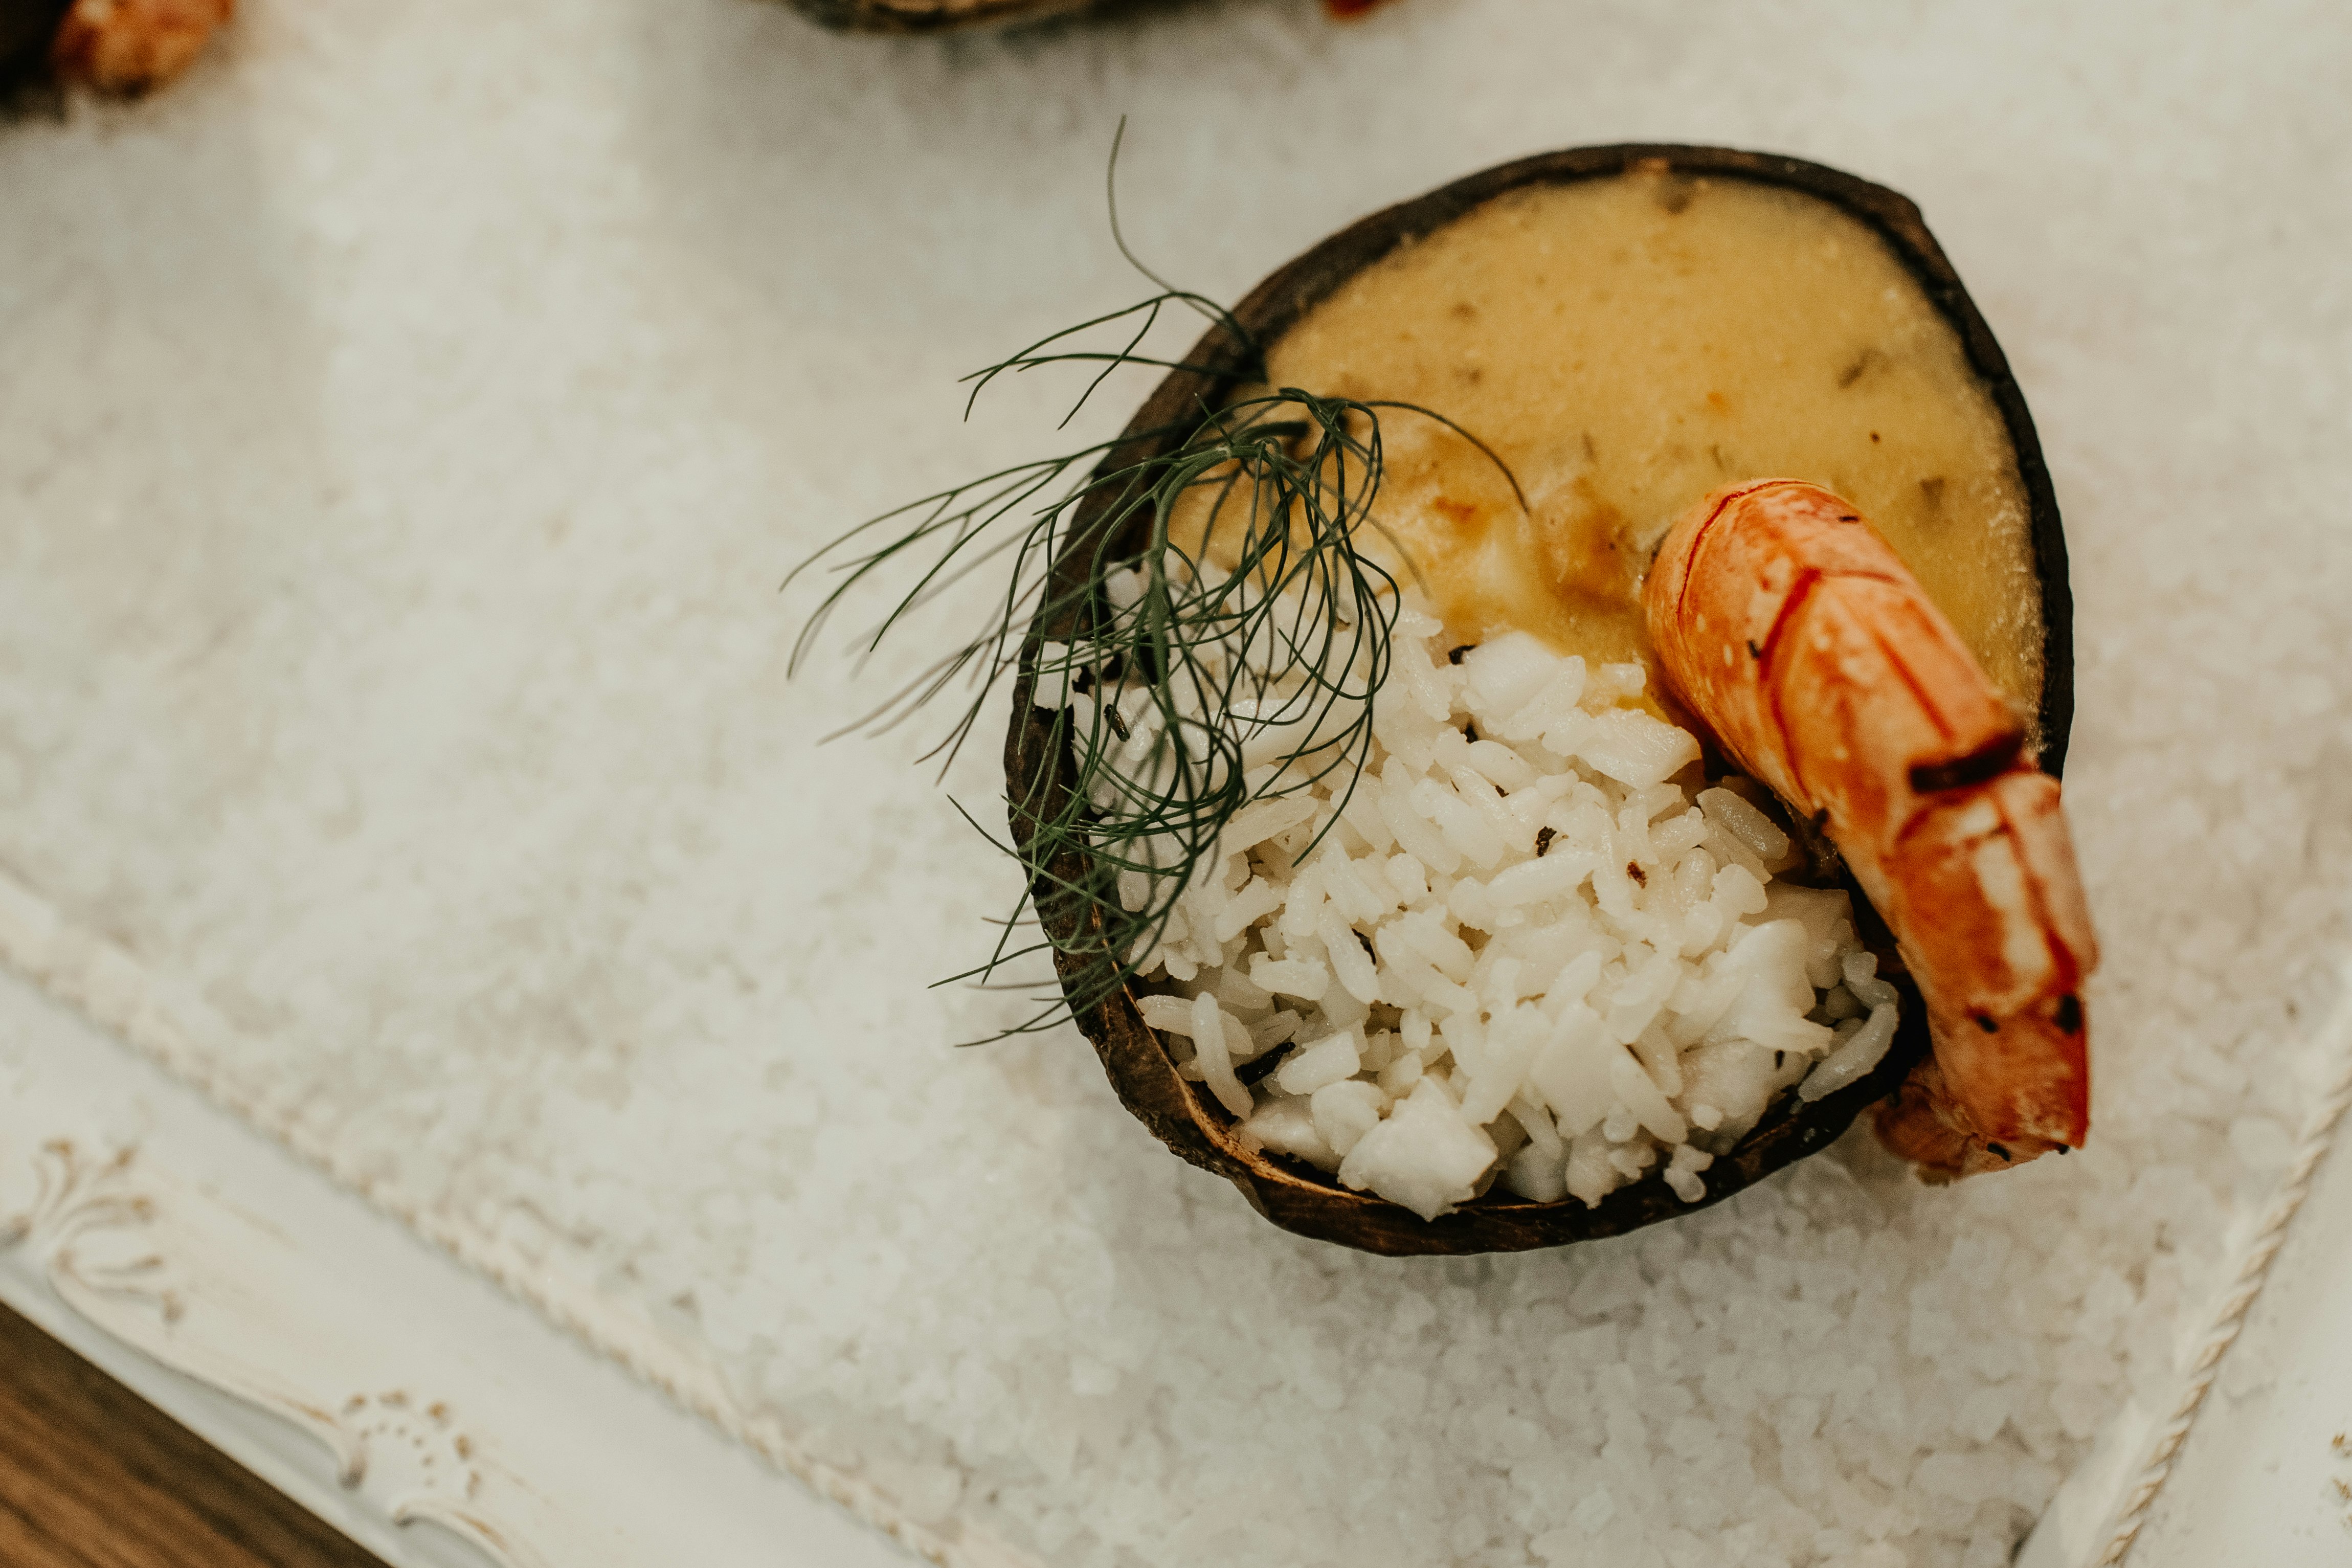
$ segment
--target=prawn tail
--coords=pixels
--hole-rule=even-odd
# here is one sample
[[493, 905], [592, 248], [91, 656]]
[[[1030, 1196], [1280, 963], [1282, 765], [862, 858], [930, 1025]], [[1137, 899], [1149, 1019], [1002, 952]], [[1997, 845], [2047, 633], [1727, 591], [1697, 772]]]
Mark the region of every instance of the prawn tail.
[[2022, 1151], [2081, 1146], [2089, 1126], [2088, 1016], [2079, 988], [2097, 961], [2096, 944], [2076, 877], [2056, 780], [2029, 768], [1938, 798], [1916, 819], [1882, 866], [1892, 903], [1906, 915], [1897, 927], [1927, 1004], [1942, 1090], [1965, 1110], [1969, 1129], [1986, 1147], [2006, 1149], [2011, 1164]]
[[1882, 1144], [1895, 1154], [1914, 1163], [1921, 1179], [1934, 1185], [2013, 1166], [2064, 1146], [2032, 1137], [2003, 1140], [1988, 1136], [1956, 1097], [1934, 1056], [1923, 1058], [1897, 1090], [1873, 1109], [1874, 1129]]

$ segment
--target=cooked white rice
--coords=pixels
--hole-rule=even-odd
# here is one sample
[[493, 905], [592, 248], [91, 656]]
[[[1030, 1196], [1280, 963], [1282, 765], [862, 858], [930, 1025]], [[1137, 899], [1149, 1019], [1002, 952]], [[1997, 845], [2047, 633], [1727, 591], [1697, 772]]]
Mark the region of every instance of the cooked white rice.
[[[1705, 1196], [1705, 1173], [1788, 1089], [1813, 1100], [1868, 1072], [1895, 1036], [1896, 996], [1858, 942], [1846, 894], [1774, 880], [1800, 857], [1741, 779], [1706, 784], [1696, 738], [1638, 705], [1645, 677], [1640, 665], [1588, 666], [1517, 632], [1448, 656], [1437, 619], [1409, 601], [1396, 625], [1390, 673], [1374, 699], [1374, 744], [1362, 770], [1331, 766], [1331, 750], [1285, 763], [1303, 728], [1234, 717], [1254, 795], [1195, 869], [1142, 973], [1166, 990], [1141, 999], [1142, 1015], [1255, 1142], [1434, 1219], [1500, 1180], [1524, 1198], [1588, 1203], [1654, 1171], [1687, 1203]], [[1130, 681], [1112, 688], [1129, 735], [1113, 760], [1126, 777], [1165, 777], [1166, 742], [1150, 694]], [[1087, 734], [1097, 700], [1041, 679], [1041, 701], [1073, 706]], [[1120, 896], [1135, 910], [1153, 893], [1148, 874], [1127, 872]], [[1280, 695], [1304, 678], [1262, 669]], [[1199, 721], [1202, 704], [1181, 689], [1179, 713]]]

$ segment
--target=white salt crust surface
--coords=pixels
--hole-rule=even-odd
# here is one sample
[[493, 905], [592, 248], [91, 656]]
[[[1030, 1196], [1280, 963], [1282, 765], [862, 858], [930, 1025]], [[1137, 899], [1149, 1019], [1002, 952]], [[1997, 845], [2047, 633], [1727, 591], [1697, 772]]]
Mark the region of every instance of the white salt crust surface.
[[[1655, 6], [1413, 0], [1346, 30], [1295, 0], [1191, 4], [990, 41], [842, 41], [770, 8], [691, 0], [253, 4], [221, 49], [159, 100], [0, 129], [0, 862], [175, 986], [225, 1093], [335, 1139], [382, 1189], [529, 1245], [652, 1304], [738, 1393], [949, 1532], [973, 1524], [1051, 1563], [1994, 1564], [2107, 1422], [2164, 1398], [2227, 1239], [2270, 1186], [2298, 1113], [2297, 1044], [2327, 1001], [2351, 847], [2351, 15], [2337, 6]], [[2108, 960], [2094, 994], [2099, 1080], [2091, 1150], [1948, 1192], [1921, 1190], [1859, 1138], [1702, 1216], [1612, 1245], [1483, 1261], [1379, 1261], [1284, 1237], [1124, 1118], [1074, 1032], [954, 1053], [1011, 1005], [922, 986], [973, 947], [1013, 885], [894, 742], [811, 748], [867, 693], [835, 664], [787, 685], [782, 569], [842, 522], [1035, 447], [1052, 389], [1024, 386], [964, 426], [954, 376], [1137, 289], [1100, 224], [1101, 157], [1124, 110], [1130, 236], [1190, 284], [1227, 297], [1347, 219], [1507, 155], [1601, 140], [1720, 140], [1846, 165], [1917, 198], [2015, 360], [2052, 458], [2075, 559], [2081, 698], [2067, 795]], [[988, 743], [953, 783], [985, 815]]]

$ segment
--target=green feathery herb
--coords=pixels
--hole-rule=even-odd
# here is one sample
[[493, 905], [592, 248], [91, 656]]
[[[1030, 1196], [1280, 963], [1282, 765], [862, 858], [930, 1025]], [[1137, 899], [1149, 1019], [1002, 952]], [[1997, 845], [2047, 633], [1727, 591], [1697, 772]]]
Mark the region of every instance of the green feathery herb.
[[[1063, 994], [1010, 1033], [1042, 1027], [1093, 1005], [1139, 975], [1195, 876], [1218, 865], [1223, 830], [1252, 803], [1298, 794], [1338, 772], [1343, 805], [1373, 742], [1372, 697], [1387, 676], [1401, 584], [1359, 545], [1381, 484], [1383, 412], [1407, 410], [1464, 431], [1425, 408], [1265, 386], [1261, 348], [1222, 306], [1164, 284], [1160, 295], [1046, 338], [973, 376], [973, 397], [1002, 374], [1059, 363], [1100, 365], [1064, 424], [1117, 367], [1205, 368], [1150, 358], [1139, 349], [1170, 306], [1191, 307], [1214, 322], [1252, 391], [1171, 423], [999, 471], [874, 518], [813, 556], [793, 576], [823, 563], [842, 575], [803, 627], [791, 661], [795, 668], [846, 600], [903, 573], [895, 599], [861, 642], [867, 651], [968, 574], [996, 564], [1006, 575], [975, 630], [850, 729], [888, 730], [961, 684], [969, 698], [932, 754], [952, 759], [1009, 677], [1050, 724], [1049, 756], [1070, 758], [1068, 769], [1043, 768], [1024, 797], [1007, 800], [1014, 832], [996, 844], [1021, 861], [1044, 942], [1015, 949], [1020, 908], [985, 963], [951, 979], [986, 978], [1013, 958], [1049, 948], [1062, 957]], [[1115, 331], [1124, 344], [1096, 351], [1079, 339]]]

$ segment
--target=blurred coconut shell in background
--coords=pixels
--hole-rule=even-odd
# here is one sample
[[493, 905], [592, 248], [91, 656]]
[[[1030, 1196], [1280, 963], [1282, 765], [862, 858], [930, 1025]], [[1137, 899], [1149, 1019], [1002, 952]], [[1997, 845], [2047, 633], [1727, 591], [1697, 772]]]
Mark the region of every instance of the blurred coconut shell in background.
[[[1894, 975], [1904, 994], [1902, 1030], [1886, 1057], [1865, 1079], [1809, 1105], [1786, 1095], [1740, 1142], [1706, 1172], [1706, 1197], [1688, 1205], [1651, 1173], [1589, 1207], [1579, 1200], [1530, 1203], [1496, 1187], [1433, 1222], [1368, 1193], [1350, 1192], [1313, 1168], [1263, 1153], [1236, 1140], [1234, 1121], [1202, 1088], [1181, 1078], [1160, 1037], [1143, 1023], [1133, 995], [1125, 991], [1076, 1015], [1124, 1105], [1178, 1156], [1230, 1179], [1265, 1218], [1297, 1234], [1381, 1254], [1460, 1254], [1530, 1249], [1622, 1234], [1717, 1202], [1837, 1139], [1864, 1108], [1891, 1092], [1928, 1048], [1924, 1008], [1906, 976]], [[1998, 344], [1911, 201], [1839, 171], [1790, 158], [1717, 148], [1622, 144], [1538, 155], [1474, 174], [1358, 222], [1269, 277], [1234, 312], [1260, 343], [1270, 344], [1350, 279], [1407, 244], [1512, 191], [1623, 175], [1638, 168], [1791, 189], [1833, 205], [1875, 232], [1958, 336], [1969, 366], [2004, 425], [2026, 500], [2039, 602], [2021, 608], [2042, 628], [2042, 683], [2037, 711], [2042, 765], [2054, 775], [2062, 765], [2073, 709], [2072, 605], [2059, 512], [2028, 409]], [[1127, 428], [1135, 433], [1179, 426], [1189, 410], [1220, 405], [1249, 370], [1232, 338], [1213, 330], [1160, 384]], [[1033, 710], [1026, 679], [1016, 689], [1006, 756], [1010, 799], [1066, 800], [1076, 772], [1066, 741], [1057, 750], [1047, 716]], [[1063, 560], [1078, 571], [1091, 556], [1087, 525], [1106, 514], [1109, 497], [1082, 505]], [[1139, 460], [1156, 449], [1139, 436], [1111, 454], [1105, 468]], [[1857, 889], [1850, 887], [1865, 935], [1885, 931]], [[1015, 814], [1011, 827], [1024, 847], [1034, 843], [1034, 821]], [[1080, 959], [1056, 953], [1066, 987], [1084, 968]], [[1055, 929], [1059, 947], [1079, 941], [1077, 929]], [[1074, 879], [1081, 868], [1065, 863], [1057, 874]]]
[[[1042, 20], [1081, 11], [1133, 8], [1139, 0], [791, 0], [798, 11], [821, 25], [841, 30], [894, 33], [922, 33], [955, 28]], [[1361, 16], [1391, 0], [1323, 0], [1325, 9], [1334, 17], [1348, 19]]]
[[822, 26], [841, 30], [908, 34], [1048, 18], [1088, 8], [1094, 0], [792, 0], [797, 11]]

